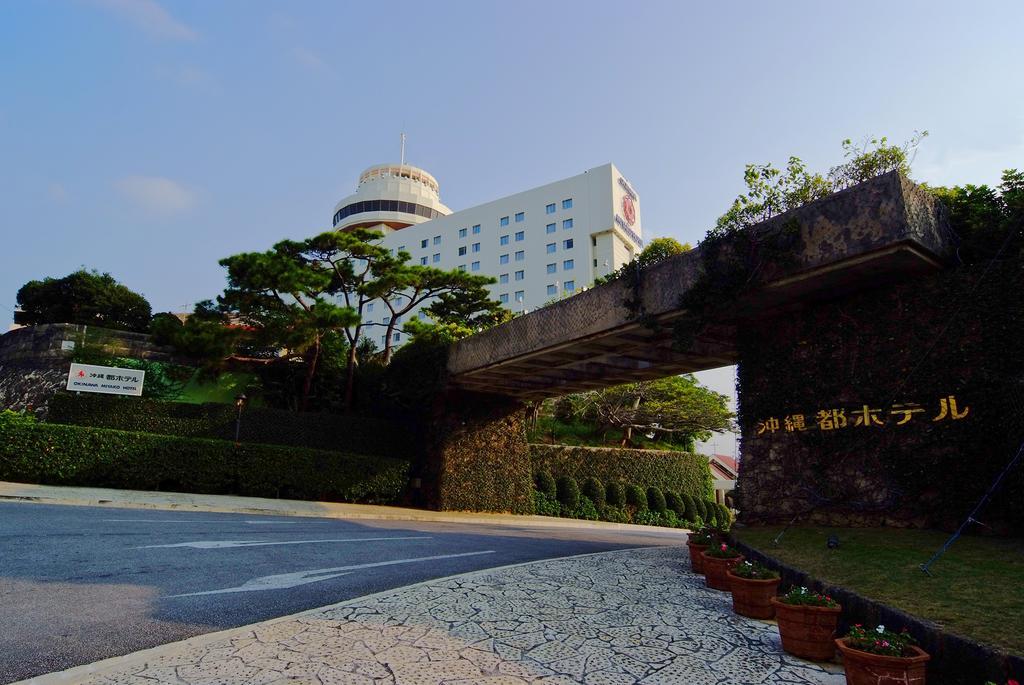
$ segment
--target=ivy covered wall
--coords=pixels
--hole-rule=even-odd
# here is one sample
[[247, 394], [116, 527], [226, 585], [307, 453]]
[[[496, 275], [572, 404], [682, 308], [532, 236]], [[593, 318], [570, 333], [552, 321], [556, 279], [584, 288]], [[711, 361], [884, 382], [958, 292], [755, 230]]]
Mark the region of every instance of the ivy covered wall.
[[[786, 521], [801, 513], [805, 520], [850, 525], [952, 525], [963, 519], [1014, 454], [1024, 433], [1024, 270], [1017, 258], [998, 263], [953, 268], [907, 282], [819, 303], [748, 327], [742, 333], [738, 385], [743, 460], [738, 488], [740, 515], [748, 522]], [[1017, 468], [979, 519], [1004, 530], [1024, 524], [1024, 468]]]

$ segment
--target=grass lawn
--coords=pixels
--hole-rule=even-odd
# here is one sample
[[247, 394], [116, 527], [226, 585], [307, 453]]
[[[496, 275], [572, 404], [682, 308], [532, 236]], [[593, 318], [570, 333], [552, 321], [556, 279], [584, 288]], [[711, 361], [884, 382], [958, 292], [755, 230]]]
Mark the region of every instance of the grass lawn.
[[[944, 532], [885, 528], [860, 529], [807, 526], [790, 528], [776, 547], [771, 542], [783, 527], [734, 528], [739, 539], [764, 553], [821, 579], [939, 624], [949, 631], [1019, 654], [1024, 654], [1024, 539], [999, 539], [968, 536], [960, 538], [931, 569], [932, 577], [926, 575], [918, 569], [949, 537]], [[827, 550], [826, 541], [829, 535], [837, 535], [841, 546], [835, 550]]]

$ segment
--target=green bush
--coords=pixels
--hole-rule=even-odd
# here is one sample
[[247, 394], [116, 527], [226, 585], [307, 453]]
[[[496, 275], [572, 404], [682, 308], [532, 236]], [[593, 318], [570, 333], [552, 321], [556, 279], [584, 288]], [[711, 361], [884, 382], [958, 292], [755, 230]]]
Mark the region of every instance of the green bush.
[[539, 491], [548, 497], [553, 500], [557, 500], [557, 486], [555, 481], [550, 472], [542, 470], [537, 473], [535, 477], [536, 487]]
[[561, 512], [561, 506], [555, 497], [551, 496], [544, 492], [535, 489], [534, 494], [534, 511], [537, 515], [548, 516], [560, 516]]
[[602, 519], [609, 522], [620, 523], [629, 523], [629, 517], [627, 512], [623, 508], [612, 506], [606, 506], [602, 513]]
[[665, 497], [659, 488], [652, 486], [647, 489], [647, 497], [649, 510], [661, 513], [666, 510], [667, 506]]
[[721, 529], [720, 523], [718, 519], [719, 517], [719, 513], [716, 504], [710, 501], [702, 502], [707, 513], [706, 518], [706, 524], [717, 529]]
[[677, 493], [673, 491], [664, 492], [667, 509], [675, 514], [678, 519], [685, 515], [685, 508], [681, 496]]
[[584, 482], [581, 492], [584, 496], [590, 499], [594, 506], [599, 511], [605, 508], [606, 502], [606, 495], [605, 488], [597, 478], [591, 477]]
[[585, 496], [581, 496], [577, 507], [567, 511], [563, 511], [563, 515], [571, 518], [596, 521], [600, 518], [599, 513], [592, 500]]
[[704, 500], [700, 498], [695, 498], [694, 500], [696, 513], [700, 520], [707, 524], [709, 521], [709, 513]]
[[663, 525], [662, 515], [658, 512], [647, 509], [638, 509], [634, 515], [632, 522], [637, 525], [642, 525], [659, 526]]
[[557, 497], [559, 502], [565, 509], [570, 511], [575, 509], [579, 505], [581, 494], [577, 482], [573, 477], [563, 476], [557, 479]]
[[683, 501], [684, 509], [683, 518], [692, 522], [696, 522], [699, 518], [699, 512], [696, 505], [695, 499], [690, 494], [682, 494], [681, 497]]
[[731, 527], [732, 521], [732, 513], [725, 505], [719, 504], [715, 504], [719, 514], [717, 518], [718, 526], [723, 529], [727, 530]]
[[[186, 437], [234, 440], [237, 414], [236, 406], [229, 404], [193, 404], [126, 397], [79, 395], [58, 392], [49, 402], [47, 420], [52, 423], [67, 424]], [[416, 453], [415, 436], [408, 428], [389, 421], [374, 418], [309, 412], [296, 412], [258, 407], [245, 407], [239, 424], [241, 442], [281, 445], [405, 458], [410, 458]]]
[[410, 463], [403, 460], [336, 452], [246, 444], [235, 447], [231, 442], [49, 424], [29, 424], [0, 418], [0, 480], [33, 483], [273, 497], [313, 500], [383, 503], [396, 502], [407, 484]]
[[704, 499], [711, 496], [713, 489], [713, 481], [706, 457], [694, 453], [559, 445], [530, 444], [530, 452], [533, 471], [548, 470], [556, 477], [571, 476], [580, 481], [592, 476], [606, 483], [616, 480], [634, 483], [645, 489], [652, 486]]
[[606, 490], [606, 506], [618, 508], [625, 506], [626, 502], [625, 486], [623, 482], [619, 480], [612, 480], [607, 483]]
[[625, 487], [626, 504], [640, 511], [649, 509], [645, 492], [638, 486], [631, 483]]

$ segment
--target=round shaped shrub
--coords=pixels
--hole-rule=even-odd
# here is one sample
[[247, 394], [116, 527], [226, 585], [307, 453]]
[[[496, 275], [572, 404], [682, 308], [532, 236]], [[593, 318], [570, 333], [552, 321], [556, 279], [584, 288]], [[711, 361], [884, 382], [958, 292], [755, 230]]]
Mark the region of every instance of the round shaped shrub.
[[561, 505], [567, 509], [572, 510], [576, 509], [579, 505], [581, 494], [577, 482], [573, 477], [563, 476], [558, 479], [556, 484], [557, 490], [557, 498]]
[[534, 490], [534, 513], [538, 515], [547, 516], [552, 516], [556, 517], [560, 515], [561, 511], [560, 505], [556, 499], [547, 495], [539, 490]]
[[607, 506], [601, 513], [602, 519], [609, 522], [622, 523], [629, 523], [629, 518], [626, 512], [622, 508], [610, 506]]
[[541, 470], [535, 475], [536, 489], [553, 499], [557, 497], [557, 488], [555, 480], [549, 471], [545, 470]]
[[695, 498], [694, 502], [697, 514], [701, 521], [707, 523], [709, 518], [707, 509], [706, 504], [703, 500], [699, 498]]
[[605, 508], [606, 501], [606, 493], [605, 488], [597, 478], [593, 477], [588, 477], [583, 485], [581, 491], [584, 496], [590, 499], [594, 506], [599, 511]]
[[660, 513], [665, 511], [667, 507], [665, 497], [660, 488], [652, 486], [647, 489], [647, 494], [648, 508], [652, 511]]
[[699, 519], [699, 513], [694, 498], [688, 494], [683, 494], [682, 497], [684, 508], [683, 518], [694, 523]]
[[581, 496], [579, 506], [573, 511], [573, 517], [579, 519], [596, 521], [600, 518], [598, 510], [592, 500], [586, 496]]
[[724, 529], [728, 529], [731, 527], [732, 519], [732, 514], [726, 506], [721, 504], [715, 504], [719, 514], [718, 519], [718, 526]]
[[628, 484], [625, 489], [625, 494], [626, 504], [633, 507], [639, 511], [648, 510], [648, 505], [647, 498], [645, 492], [638, 486], [634, 484]]
[[706, 520], [707, 525], [717, 529], [720, 528], [719, 514], [716, 503], [708, 501], [704, 502], [707, 513]]
[[679, 494], [672, 490], [664, 492], [667, 509], [675, 514], [677, 518], [684, 517], [685, 511], [683, 501]]
[[608, 483], [606, 487], [606, 505], [610, 507], [621, 508], [626, 504], [625, 487], [621, 480], [613, 480]]

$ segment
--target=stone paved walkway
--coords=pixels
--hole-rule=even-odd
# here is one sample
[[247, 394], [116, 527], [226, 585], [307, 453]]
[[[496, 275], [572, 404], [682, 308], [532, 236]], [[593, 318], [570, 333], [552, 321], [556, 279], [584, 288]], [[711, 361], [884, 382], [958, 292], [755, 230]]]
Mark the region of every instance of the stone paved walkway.
[[840, 685], [846, 682], [838, 667], [813, 664], [783, 654], [774, 624], [740, 618], [731, 612], [730, 595], [705, 588], [702, 577], [690, 573], [685, 547], [629, 550], [538, 562], [432, 581], [253, 626], [202, 637], [58, 675], [43, 677], [39, 682], [150, 685], [168, 683], [193, 685], [307, 683], [321, 685], [341, 684], [452, 685], [536, 683], [734, 685], [761, 683]]

